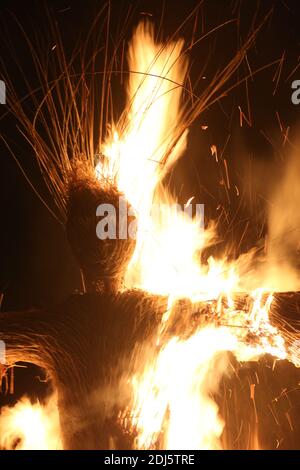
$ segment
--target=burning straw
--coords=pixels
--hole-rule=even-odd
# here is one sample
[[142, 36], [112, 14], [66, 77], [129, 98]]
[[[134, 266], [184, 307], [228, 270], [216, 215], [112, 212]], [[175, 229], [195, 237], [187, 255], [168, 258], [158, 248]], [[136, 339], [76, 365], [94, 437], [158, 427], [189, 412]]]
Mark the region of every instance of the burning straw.
[[[264, 290], [252, 293], [252, 307], [238, 308], [233, 298], [240, 281], [236, 267], [225, 259], [209, 261], [205, 267], [195, 257], [214, 240], [214, 233], [207, 231], [202, 236], [195, 222], [169, 213], [163, 221], [150, 219], [150, 210], [154, 202], [166, 202], [169, 206], [173, 199], [161, 180], [185, 149], [188, 128], [199, 115], [228, 91], [225, 87], [244, 60], [264, 21], [254, 29], [225, 67], [218, 71], [200, 95], [196, 96], [188, 85], [188, 64], [183, 41], [177, 38], [180, 28], [168, 42], [156, 42], [153, 25], [143, 22], [137, 27], [129, 47], [126, 107], [118, 120], [114, 119], [110, 80], [115, 71], [117, 49], [109, 60], [108, 42], [105, 46], [105, 71], [95, 74], [95, 53], [87, 64], [82, 61], [79, 76], [73, 69], [76, 58], [86, 51], [91, 36], [80, 51], [75, 52], [70, 63], [66, 59], [62, 44], [58, 37], [53, 69], [48, 68], [29, 41], [37, 71], [41, 79], [42, 101], [29, 91], [36, 112], [34, 118], [30, 119], [8, 80], [10, 110], [17, 117], [23, 134], [31, 145], [61, 220], [65, 225], [69, 241], [84, 277], [87, 293], [72, 296], [61, 305], [42, 311], [0, 313], [0, 337], [7, 343], [7, 363], [25, 361], [37, 364], [45, 369], [56, 389], [64, 449], [146, 447], [161, 445], [165, 448], [221, 448], [220, 439], [224, 426], [212, 397], [228, 367], [228, 360], [217, 359], [229, 350], [242, 362], [269, 352], [279, 358], [288, 357], [283, 335], [269, 321], [271, 297], [263, 301]], [[137, 244], [132, 239], [100, 240], [96, 237], [96, 206], [108, 202], [118, 208], [118, 199], [123, 194], [136, 212], [138, 221]], [[230, 21], [193, 40], [188, 49], [234, 21]], [[100, 117], [95, 102], [96, 79], [100, 77], [101, 94]], [[126, 414], [129, 433], [125, 432], [119, 419]], [[149, 216], [152, 230], [146, 233]], [[198, 303], [199, 311], [194, 314], [190, 310], [194, 310]], [[53, 79], [52, 72], [60, 71]]]

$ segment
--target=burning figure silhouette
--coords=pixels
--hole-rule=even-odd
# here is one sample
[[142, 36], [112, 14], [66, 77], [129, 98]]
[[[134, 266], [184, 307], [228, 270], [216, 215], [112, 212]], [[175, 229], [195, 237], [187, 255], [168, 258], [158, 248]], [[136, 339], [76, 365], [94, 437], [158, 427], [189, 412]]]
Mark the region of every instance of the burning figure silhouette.
[[[116, 122], [107, 110], [111, 101], [110, 81], [113, 73], [114, 57], [103, 73], [99, 134], [94, 144], [94, 95], [88, 93], [95, 85], [87, 86], [88, 77], [95, 78], [87, 69], [78, 76], [70, 72], [61, 45], [57, 48], [57, 61], [63, 72], [51, 85], [43, 64], [37, 61], [36, 65], [43, 80], [44, 97], [33, 120], [26, 118], [21, 104], [12, 93], [10, 109], [17, 116], [38, 160], [41, 170], [62, 218], [72, 250], [82, 273], [83, 293], [73, 295], [60, 305], [44, 311], [0, 313], [0, 339], [5, 342], [7, 365], [22, 361], [35, 363], [45, 369], [56, 390], [63, 449], [136, 448], [220, 448], [224, 425], [213, 397], [229, 367], [228, 352], [241, 362], [256, 359], [267, 352], [280, 359], [294, 360], [292, 344], [294, 337], [292, 333], [271, 324], [269, 317], [275, 296], [261, 284], [239, 296], [244, 279], [240, 272], [241, 262], [210, 258], [204, 266], [198, 254], [215, 241], [215, 228], [211, 226], [202, 234], [196, 222], [172, 211], [173, 197], [163, 183], [163, 178], [186, 149], [188, 127], [207, 106], [217, 100], [216, 95], [224, 86], [243, 61], [261, 26], [253, 27], [249, 36], [225, 67], [219, 70], [200, 96], [195, 96], [188, 87], [188, 64], [182, 39], [160, 43], [155, 38], [153, 25], [142, 21], [135, 30], [127, 53], [128, 69], [126, 108]], [[138, 223], [136, 243], [131, 237], [99, 239], [96, 233], [96, 209], [101, 204], [113, 204], [118, 215], [121, 195], [135, 211]], [[164, 216], [150, 214], [153, 203], [166, 205]], [[44, 134], [37, 132], [38, 124], [44, 124], [50, 114], [52, 120]], [[102, 135], [104, 116], [111, 117], [104, 139]], [[94, 55], [90, 67], [95, 70]], [[246, 264], [250, 267], [251, 258], [249, 254]]]

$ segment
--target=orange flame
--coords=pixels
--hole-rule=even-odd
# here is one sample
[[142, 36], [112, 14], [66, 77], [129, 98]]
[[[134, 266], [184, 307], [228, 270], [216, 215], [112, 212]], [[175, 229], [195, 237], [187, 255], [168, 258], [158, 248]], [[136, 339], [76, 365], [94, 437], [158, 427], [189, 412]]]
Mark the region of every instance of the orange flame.
[[[277, 329], [270, 324], [269, 317], [272, 295], [266, 295], [262, 288], [251, 291], [248, 311], [240, 310], [235, 303], [233, 292], [239, 291], [242, 282], [239, 272], [239, 264], [210, 258], [207, 266], [201, 265], [199, 253], [214, 240], [215, 232], [213, 226], [203, 232], [197, 222], [174, 210], [174, 199], [161, 183], [163, 177], [185, 149], [187, 136], [186, 131], [176, 146], [172, 146], [174, 132], [181, 123], [181, 94], [187, 71], [187, 60], [182, 56], [183, 40], [162, 44], [155, 41], [153, 27], [148, 23], [141, 23], [136, 30], [129, 47], [128, 61], [131, 72], [127, 87], [127, 103], [126, 112], [112, 129], [102, 148], [104, 158], [96, 166], [96, 175], [114, 180], [136, 210], [138, 217], [137, 245], [126, 276], [127, 288], [137, 287], [169, 297], [169, 308], [162, 321], [161, 335], [157, 340], [157, 346], [146, 363], [141, 364], [139, 373], [132, 377], [133, 404], [131, 416], [132, 426], [138, 433], [137, 448], [150, 448], [156, 446], [169, 449], [220, 449], [224, 424], [210, 395], [216, 391], [223, 375], [227, 373], [228, 360], [225, 352], [230, 351], [241, 361], [257, 358], [260, 354], [269, 353], [280, 359], [287, 358], [285, 343]], [[56, 428], [57, 419], [47, 407], [42, 411], [40, 405], [32, 405], [26, 399], [12, 409], [6, 409], [0, 419], [5, 421], [4, 443], [16, 437], [16, 430], [25, 436], [21, 448], [48, 448], [59, 445], [53, 442], [52, 428]], [[176, 303], [179, 298], [189, 298], [193, 304], [206, 300], [211, 309], [211, 322], [204, 327], [199, 325], [188, 338], [165, 335]], [[163, 215], [151, 211], [153, 204], [163, 204], [165, 208]]]

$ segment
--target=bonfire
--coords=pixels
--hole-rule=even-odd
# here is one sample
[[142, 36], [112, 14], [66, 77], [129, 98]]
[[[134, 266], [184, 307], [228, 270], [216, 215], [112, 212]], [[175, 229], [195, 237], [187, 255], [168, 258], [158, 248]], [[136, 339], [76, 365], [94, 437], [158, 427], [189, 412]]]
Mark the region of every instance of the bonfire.
[[[202, 253], [218, 240], [217, 225], [188, 210], [194, 206], [191, 198], [180, 211], [177, 200], [163, 180], [186, 151], [189, 127], [204, 110], [233, 87], [229, 82], [246, 57], [267, 18], [254, 29], [225, 67], [218, 71], [199, 97], [190, 89], [188, 47], [180, 37], [180, 31], [166, 42], [157, 41], [154, 23], [144, 19], [136, 26], [127, 48], [126, 107], [116, 121], [107, 110], [111, 100], [109, 84], [115, 69], [105, 49], [106, 68], [101, 77], [99, 140], [94, 141], [94, 123], [89, 113], [96, 105], [88, 67], [79, 77], [66, 62], [61, 43], [57, 42], [57, 54], [61, 75], [55, 80], [50, 80], [43, 63], [36, 57], [36, 66], [41, 77], [43, 96], [32, 119], [26, 115], [23, 105], [11, 88], [9, 108], [19, 121], [22, 132], [31, 145], [56, 208], [55, 215], [64, 225], [69, 243], [81, 273], [82, 290], [50, 309], [0, 313], [0, 338], [6, 346], [5, 363], [0, 370], [3, 383], [8, 386], [12, 367], [20, 361], [35, 364], [44, 369], [55, 391], [46, 404], [32, 403], [26, 397], [13, 407], [3, 409], [0, 416], [0, 446], [4, 448], [39, 449], [217, 449], [226, 447], [222, 438], [227, 422], [216, 397], [234, 365], [236, 369], [267, 354], [275, 361], [287, 360], [298, 367], [298, 338], [296, 330], [283, 319], [284, 308], [297, 308], [297, 292], [282, 293], [282, 283], [276, 284], [278, 269], [291, 280], [284, 291], [297, 290], [297, 276], [289, 265], [278, 265], [278, 259], [272, 252], [257, 269], [255, 249], [235, 260], [225, 255], [202, 262]], [[116, 237], [97, 236], [98, 210], [101, 205], [113, 205], [117, 221], [114, 227]], [[255, 403], [255, 385], [251, 384], [251, 400]], [[120, 226], [127, 228], [120, 237]], [[253, 438], [252, 448], [259, 446]], [[213, 147], [213, 156], [218, 157]]]

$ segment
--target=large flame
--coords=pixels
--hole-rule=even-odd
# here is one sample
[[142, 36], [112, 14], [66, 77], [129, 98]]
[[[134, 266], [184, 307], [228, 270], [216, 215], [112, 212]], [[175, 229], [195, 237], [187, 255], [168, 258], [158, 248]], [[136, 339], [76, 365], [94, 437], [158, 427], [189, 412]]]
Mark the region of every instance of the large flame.
[[[99, 164], [97, 170], [105, 176], [115, 177], [119, 186], [137, 211], [139, 226], [136, 251], [128, 270], [126, 281], [127, 287], [139, 287], [152, 292], [169, 296], [169, 308], [162, 321], [162, 335], [157, 341], [157, 347], [146, 364], [141, 364], [141, 371], [132, 380], [134, 399], [132, 415], [132, 424], [138, 434], [137, 448], [150, 448], [154, 446], [170, 449], [221, 449], [220, 438], [224, 425], [219, 415], [217, 405], [212, 401], [211, 393], [217, 389], [222, 376], [226, 373], [228, 363], [225, 352], [232, 351], [240, 361], [244, 361], [255, 358], [267, 352], [279, 358], [287, 357], [283, 338], [269, 320], [269, 311], [273, 295], [265, 295], [263, 288], [250, 293], [249, 311], [245, 312], [236, 306], [231, 294], [240, 288], [239, 264], [228, 263], [225, 259], [217, 261], [211, 258], [206, 267], [200, 264], [200, 251], [211, 243], [215, 235], [213, 229], [204, 231], [200, 221], [189, 217], [182, 211], [176, 210], [174, 198], [160, 184], [166, 171], [184, 149], [186, 134], [165, 160], [175, 127], [181, 125], [180, 100], [182, 88], [172, 83], [184, 84], [187, 67], [186, 59], [181, 57], [182, 41], [162, 45], [154, 41], [153, 29], [143, 23], [136, 30], [129, 49], [129, 69], [147, 74], [142, 78], [134, 73], [130, 77], [127, 89], [127, 107], [129, 111], [122, 129], [116, 129], [102, 149], [108, 160], [107, 170]], [[194, 302], [213, 300], [211, 307], [211, 324], [196, 328], [190, 337], [183, 339], [179, 335], [171, 337], [164, 335], [172, 318], [176, 303], [179, 298], [187, 298]], [[191, 319], [187, 316], [182, 326], [182, 332]], [[164, 210], [150, 210], [161, 206]], [[254, 339], [249, 342], [250, 334]]]
[[[288, 357], [288, 352], [282, 337], [276, 328], [270, 324], [269, 313], [273, 297], [261, 287], [250, 292], [247, 309], [238, 306], [233, 293], [239, 291], [242, 283], [238, 263], [210, 258], [207, 265], [201, 265], [200, 258], [201, 251], [214, 241], [214, 228], [203, 230], [203, 224], [175, 208], [175, 200], [162, 185], [162, 178], [185, 149], [187, 132], [174, 144], [174, 135], [181, 125], [182, 93], [188, 66], [187, 59], [182, 56], [183, 40], [161, 44], [155, 40], [153, 27], [147, 23], [141, 23], [136, 30], [129, 46], [128, 61], [130, 73], [128, 78], [126, 111], [117, 124], [113, 125], [102, 149], [103, 156], [96, 166], [97, 176], [113, 179], [137, 212], [138, 218], [137, 246], [126, 275], [126, 285], [169, 296], [169, 308], [162, 320], [161, 332], [155, 349], [132, 379], [133, 401], [131, 415], [131, 425], [137, 433], [137, 448], [160, 447], [170, 449], [220, 449], [224, 424], [212, 396], [217, 390], [221, 379], [228, 370], [228, 350], [241, 361], [247, 361], [267, 352], [280, 359]], [[21, 448], [50, 448], [54, 444], [48, 437], [47, 410], [24, 401], [8, 412], [8, 430], [18, 428], [25, 436]], [[205, 300], [209, 312], [208, 321], [195, 327], [188, 335], [183, 335], [191, 320], [191, 315], [185, 315], [180, 330], [172, 334], [170, 327], [180, 298], [189, 299], [193, 311]], [[33, 435], [32, 427], [35, 422], [37, 431]]]

